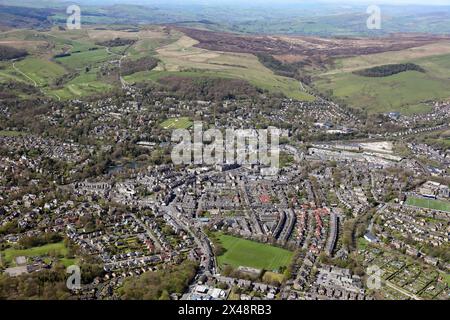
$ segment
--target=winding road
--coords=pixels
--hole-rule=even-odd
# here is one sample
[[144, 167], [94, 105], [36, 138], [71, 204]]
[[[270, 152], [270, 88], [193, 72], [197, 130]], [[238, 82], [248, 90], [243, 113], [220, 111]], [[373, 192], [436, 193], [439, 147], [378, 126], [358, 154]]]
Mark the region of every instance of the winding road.
[[[30, 77], [18, 68], [15, 64], [15, 62], [13, 62], [12, 66], [14, 70], [22, 75], [33, 83], [34, 87], [39, 88], [41, 92], [45, 95], [48, 95], [48, 93], [39, 86], [35, 80]], [[51, 95], [53, 95], [59, 100], [57, 101], [61, 101], [61, 99], [59, 95], [55, 93], [51, 93]]]
[[14, 70], [18, 72], [22, 75], [28, 79], [33, 82], [34, 86], [34, 87], [38, 87], [38, 86], [37, 82], [26, 74], [16, 67], [15, 62], [13, 62], [13, 66], [12, 64]]

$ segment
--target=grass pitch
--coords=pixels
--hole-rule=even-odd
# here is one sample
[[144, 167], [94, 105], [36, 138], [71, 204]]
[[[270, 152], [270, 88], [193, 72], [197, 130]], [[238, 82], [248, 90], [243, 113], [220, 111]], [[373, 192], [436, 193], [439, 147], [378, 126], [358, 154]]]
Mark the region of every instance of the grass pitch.
[[181, 117], [179, 118], [175, 118], [169, 119], [161, 123], [161, 127], [164, 129], [185, 129], [190, 128], [193, 124], [191, 120], [187, 117]]
[[45, 257], [48, 256], [49, 252], [54, 251], [59, 255], [63, 256], [67, 254], [67, 249], [62, 241], [57, 243], [54, 243], [32, 248], [26, 249], [20, 249], [8, 248], [2, 252], [2, 256], [6, 263], [12, 263], [15, 257], [20, 256], [32, 257], [35, 256]]
[[277, 270], [283, 266], [288, 266], [292, 258], [293, 253], [287, 250], [272, 246], [227, 235], [219, 234], [218, 239], [226, 251], [223, 255], [218, 257], [218, 262], [220, 266], [229, 265], [236, 267], [243, 266], [268, 270]]
[[408, 197], [406, 204], [409, 205], [418, 207], [449, 212], [450, 212], [450, 202], [443, 201], [431, 199], [412, 197]]

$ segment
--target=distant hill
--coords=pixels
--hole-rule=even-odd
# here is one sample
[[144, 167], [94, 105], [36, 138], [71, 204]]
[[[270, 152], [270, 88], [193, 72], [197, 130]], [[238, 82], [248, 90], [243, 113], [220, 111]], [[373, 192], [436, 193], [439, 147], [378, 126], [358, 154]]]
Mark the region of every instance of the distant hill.
[[[262, 2], [257, 6], [245, 1], [236, 1], [226, 4], [230, 1], [218, 1], [208, 4], [189, 1], [172, 1], [154, 0], [145, 6], [145, 2], [133, 1], [102, 1], [78, 0], [82, 8], [83, 24], [167, 24], [194, 27], [214, 31], [235, 32], [245, 34], [269, 34], [331, 36], [376, 36], [407, 32], [416, 33], [450, 34], [450, 6], [416, 5], [401, 6], [381, 4], [382, 16], [382, 28], [378, 30], [369, 30], [366, 25], [369, 16], [366, 12], [368, 5], [355, 3], [344, 6], [338, 3], [323, 3], [315, 1], [289, 2], [284, 1]], [[17, 9], [10, 9], [6, 12], [0, 8], [0, 13], [4, 15], [3, 23], [8, 22], [17, 28], [18, 25], [35, 27], [45, 22], [46, 17], [51, 16], [50, 21], [63, 25], [66, 16], [65, 9], [70, 2], [52, 0], [30, 1], [0, 0], [0, 4], [8, 8], [27, 7], [33, 8], [24, 12]], [[142, 3], [138, 5], [130, 3]]]
[[56, 13], [54, 9], [34, 8], [30, 8], [15, 6], [6, 6], [0, 5], [0, 26], [4, 27], [13, 28], [46, 28], [51, 27], [52, 23], [49, 17]]

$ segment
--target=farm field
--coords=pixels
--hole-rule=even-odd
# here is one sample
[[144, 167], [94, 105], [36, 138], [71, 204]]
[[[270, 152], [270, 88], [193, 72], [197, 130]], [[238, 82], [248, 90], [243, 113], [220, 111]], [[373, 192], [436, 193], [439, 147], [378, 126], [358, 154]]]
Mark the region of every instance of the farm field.
[[424, 208], [443, 211], [450, 212], [450, 202], [443, 201], [430, 199], [421, 198], [413, 197], [408, 197], [406, 204], [409, 205]]
[[[396, 111], [406, 115], [425, 113], [431, 110], [430, 106], [426, 105], [425, 102], [434, 99], [447, 99], [450, 95], [450, 79], [448, 75], [450, 71], [450, 45], [444, 43], [433, 51], [430, 47], [410, 49], [398, 52], [392, 52], [338, 60], [335, 68], [315, 77], [314, 86], [321, 92], [332, 95], [353, 107], [367, 110], [369, 114]], [[385, 77], [366, 77], [357, 75], [352, 72], [385, 64], [402, 63], [409, 63], [414, 63], [423, 68], [426, 72], [409, 71]], [[434, 55], [443, 52], [447, 54]]]
[[415, 61], [422, 58], [429, 59], [432, 57], [439, 57], [450, 53], [450, 42], [445, 41], [436, 43], [418, 47], [397, 51], [392, 51], [374, 54], [364, 55], [348, 58], [337, 59], [333, 67], [322, 75], [353, 72], [353, 71], [370, 68], [387, 64], [395, 64], [407, 61]]
[[[32, 257], [35, 256], [44, 257], [48, 256], [49, 252], [52, 251], [56, 252], [58, 254], [63, 256], [67, 254], [67, 249], [62, 241], [57, 243], [54, 243], [32, 248], [26, 249], [19, 249], [9, 248], [1, 252], [2, 257], [7, 264], [12, 263], [15, 257], [20, 256]], [[66, 262], [70, 262], [69, 258]]]
[[88, 73], [82, 73], [78, 76], [65, 84], [64, 88], [52, 90], [51, 92], [58, 95], [63, 99], [77, 98], [94, 94], [100, 92], [106, 92], [113, 89], [114, 86], [105, 82], [98, 80], [95, 70]]
[[234, 267], [244, 266], [268, 270], [278, 270], [280, 267], [288, 265], [292, 259], [293, 253], [287, 250], [269, 245], [256, 242], [222, 234], [218, 235], [219, 241], [226, 250], [224, 254], [218, 257], [219, 266], [230, 265]]
[[113, 54], [108, 52], [103, 48], [98, 48], [100, 49], [86, 51], [72, 54], [72, 55], [67, 57], [57, 58], [56, 61], [70, 68], [77, 69], [77, 70], [85, 68], [87, 66], [91, 66], [105, 62], [117, 57]]
[[[0, 82], [19, 81], [40, 87], [46, 95], [60, 99], [79, 98], [106, 91], [118, 87], [120, 83], [112, 83], [98, 75], [101, 67], [106, 66], [110, 67], [126, 49], [127, 59], [131, 60], [149, 56], [157, 57], [161, 61], [154, 70], [139, 72], [124, 77], [128, 83], [156, 82], [162, 77], [170, 75], [193, 77], [231, 78], [244, 80], [259, 88], [272, 93], [280, 93], [290, 98], [312, 102], [315, 98], [303, 90], [301, 84], [295, 79], [277, 75], [271, 70], [262, 65], [252, 51], [240, 52], [233, 52], [218, 44], [212, 48], [197, 47], [203, 45], [184, 29], [174, 29], [158, 26], [142, 26], [139, 31], [89, 28], [80, 30], [62, 31], [56, 28], [43, 32], [32, 32], [25, 30], [14, 30], [0, 35], [0, 43], [29, 50], [30, 56], [15, 63], [16, 70], [9, 61], [0, 63]], [[450, 96], [450, 41], [447, 39], [413, 48], [373, 54], [361, 54], [355, 57], [339, 58], [329, 70], [322, 71], [313, 70], [313, 84], [319, 92], [332, 95], [353, 107], [364, 109], [371, 113], [398, 111], [404, 114], [424, 113], [430, 111], [430, 106], [424, 103], [432, 98], [445, 99]], [[380, 65], [407, 62], [415, 63], [425, 69], [426, 73], [410, 71], [383, 78], [371, 78], [359, 76], [351, 72]], [[137, 40], [132, 46], [113, 47], [108, 49], [99, 43], [117, 38]], [[74, 71], [81, 73], [61, 88], [52, 87], [55, 80]], [[361, 46], [388, 47], [393, 45], [392, 38], [384, 41], [361, 42]], [[275, 46], [281, 39], [304, 49], [301, 45], [305, 39], [282, 37], [276, 41], [271, 39]], [[70, 56], [54, 58], [54, 55], [70, 51]], [[355, 43], [345, 43], [345, 46], [358, 47]], [[261, 51], [259, 40], [254, 39]], [[407, 42], [398, 48], [406, 47]], [[334, 47], [330, 45], [330, 49], [333, 53]]]
[[193, 123], [192, 122], [189, 118], [185, 117], [180, 117], [182, 118], [177, 118], [169, 119], [161, 123], [161, 127], [164, 129], [186, 129], [192, 126]]
[[0, 73], [0, 81], [4, 82], [12, 80], [25, 82], [31, 85], [42, 86], [47, 86], [57, 78], [65, 74], [66, 70], [61, 66], [54, 62], [47, 60], [49, 59], [38, 57], [29, 57], [10, 65], [4, 65], [4, 69]]
[[450, 87], [450, 81], [441, 80], [432, 78], [428, 75], [414, 71], [409, 71], [387, 77], [374, 78], [358, 76], [351, 73], [330, 76], [323, 80], [316, 82], [316, 86], [323, 91], [332, 91], [334, 96], [343, 100], [353, 106], [366, 110], [370, 113], [379, 113], [393, 111], [397, 111], [403, 114], [424, 113], [430, 110], [430, 107], [419, 102], [436, 98], [446, 99], [449, 95]]

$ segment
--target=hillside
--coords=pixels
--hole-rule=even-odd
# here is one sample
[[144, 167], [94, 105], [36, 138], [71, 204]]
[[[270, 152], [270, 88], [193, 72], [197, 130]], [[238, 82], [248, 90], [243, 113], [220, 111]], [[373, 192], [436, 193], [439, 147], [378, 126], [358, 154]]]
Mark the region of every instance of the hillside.
[[[298, 100], [311, 101], [315, 99], [314, 92], [371, 113], [398, 111], [408, 114], [425, 112], [430, 108], [423, 104], [431, 99], [447, 98], [450, 85], [447, 75], [449, 70], [450, 37], [402, 34], [376, 38], [349, 37], [341, 38], [325, 38], [306, 36], [252, 36], [169, 26], [115, 26], [97, 25], [70, 31], [60, 27], [37, 31], [16, 28], [0, 34], [0, 48], [11, 48], [4, 52], [15, 52], [10, 58], [21, 57], [20, 61], [5, 60], [0, 62], [0, 83], [20, 83], [37, 88], [39, 94], [58, 100], [81, 98], [122, 89], [125, 83], [131, 85], [147, 84], [162, 88], [165, 79], [171, 79], [170, 83], [165, 83], [164, 89], [185, 90], [200, 82], [189, 79], [232, 79], [241, 81], [257, 90], [243, 90], [249, 93], [279, 95]], [[30, 97], [31, 92], [28, 88], [21, 95]], [[186, 83], [174, 85], [173, 79], [179, 82], [185, 79]], [[379, 71], [384, 76], [378, 77]]]
[[313, 98], [303, 90], [297, 80], [277, 75], [260, 63], [255, 55], [217, 51], [196, 48], [196, 41], [177, 30], [171, 28], [151, 26], [142, 28], [137, 32], [132, 28], [109, 29], [97, 27], [69, 31], [54, 27], [49, 31], [34, 32], [23, 30], [13, 30], [0, 35], [0, 44], [7, 44], [17, 52], [27, 47], [31, 53], [28, 57], [16, 63], [5, 61], [0, 64], [0, 82], [6, 83], [12, 81], [24, 82], [40, 88], [45, 95], [58, 99], [78, 98], [122, 87], [119, 74], [129, 83], [142, 83], [146, 82], [158, 85], [158, 79], [168, 76], [177, 75], [192, 77], [207, 77], [241, 79], [262, 90], [300, 100], [312, 100]]
[[[323, 72], [318, 72], [314, 77], [314, 87], [323, 94], [355, 107], [365, 110], [369, 113], [396, 111], [407, 114], [428, 112], [430, 108], [424, 103], [434, 99], [445, 99], [449, 97], [450, 83], [448, 76], [450, 69], [450, 41], [441, 41], [434, 44], [403, 50], [370, 55], [339, 59], [330, 68]], [[421, 72], [412, 70], [394, 74], [384, 77], [368, 77], [364, 74], [369, 70], [380, 70], [382, 66], [391, 65], [409, 65], [414, 64]]]

